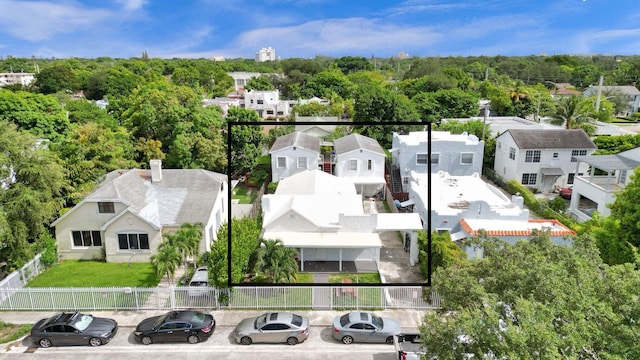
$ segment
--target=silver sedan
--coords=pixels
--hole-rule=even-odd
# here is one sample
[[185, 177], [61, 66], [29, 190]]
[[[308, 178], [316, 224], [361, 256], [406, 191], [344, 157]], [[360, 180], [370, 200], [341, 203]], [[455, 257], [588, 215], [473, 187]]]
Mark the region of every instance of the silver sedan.
[[397, 334], [401, 333], [401, 325], [394, 319], [376, 316], [374, 313], [354, 311], [334, 318], [332, 326], [332, 334], [335, 339], [349, 345], [354, 342], [377, 342], [393, 344], [393, 336]]
[[290, 345], [294, 345], [304, 341], [309, 337], [309, 320], [305, 317], [287, 312], [273, 312], [263, 314], [257, 317], [248, 318], [241, 321], [236, 327], [234, 331], [234, 335], [237, 342], [244, 345], [249, 345], [253, 343], [286, 343]]

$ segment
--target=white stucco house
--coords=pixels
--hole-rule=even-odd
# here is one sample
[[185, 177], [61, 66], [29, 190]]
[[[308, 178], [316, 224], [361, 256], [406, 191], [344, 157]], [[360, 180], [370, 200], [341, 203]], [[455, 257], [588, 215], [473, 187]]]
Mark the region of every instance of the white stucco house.
[[[580, 176], [576, 176], [573, 183], [571, 199], [568, 212], [571, 217], [581, 222], [591, 219], [594, 210], [603, 216], [610, 216], [610, 210], [608, 205], [615, 201], [616, 194], [623, 190], [630, 181], [630, 177], [640, 165], [640, 148], [635, 148], [617, 154], [581, 156], [576, 157], [577, 162], [576, 167], [588, 165], [589, 172]], [[596, 175], [596, 169], [600, 172]]]
[[596, 146], [582, 129], [560, 129], [530, 130], [510, 129], [499, 135], [496, 139], [496, 148], [494, 169], [497, 174], [507, 181], [513, 179], [525, 186], [544, 192], [551, 192], [557, 188], [572, 184], [576, 175], [580, 176], [587, 172], [589, 164], [583, 163], [576, 167], [578, 156], [590, 155], [596, 150]]
[[[559, 244], [568, 244], [567, 236], [576, 235], [573, 231], [555, 220], [531, 220], [529, 210], [524, 207], [524, 199], [520, 196], [508, 196], [496, 187], [484, 181], [478, 173], [468, 176], [455, 176], [442, 171], [431, 175], [431, 226], [430, 231], [450, 232], [451, 240], [460, 244], [461, 240], [475, 236], [483, 232], [511, 243], [524, 238], [531, 236], [533, 230], [549, 229], [552, 241]], [[429, 175], [412, 171], [409, 192], [409, 197], [415, 204], [413, 208], [415, 213], [419, 214], [425, 230], [429, 230], [429, 221], [428, 204], [429, 198], [428, 185]], [[462, 246], [469, 258], [482, 257], [482, 249]]]
[[272, 181], [277, 182], [289, 176], [308, 170], [318, 169], [320, 165], [319, 161], [320, 153], [320, 138], [300, 132], [295, 132], [278, 137], [272, 146], [269, 152], [271, 156]]
[[[432, 162], [431, 173], [443, 171], [453, 175], [469, 175], [482, 172], [484, 142], [479, 140], [475, 135], [464, 134], [454, 134], [442, 131], [432, 131], [431, 154]], [[402, 190], [408, 193], [409, 181], [411, 172], [428, 173], [428, 131], [420, 131], [402, 135], [394, 132], [391, 151], [392, 157], [392, 167], [398, 170], [402, 179]]]
[[354, 133], [334, 140], [335, 162], [333, 166], [333, 174], [338, 177], [347, 179], [353, 182], [356, 186], [358, 194], [365, 196], [373, 196], [384, 187], [385, 183], [384, 172], [385, 174], [385, 152], [376, 140], [359, 134]]
[[201, 223], [203, 227], [203, 237], [199, 250], [205, 252], [216, 239], [217, 230], [227, 218], [227, 179], [226, 175], [200, 169], [162, 169], [160, 160], [151, 160], [149, 170], [140, 169], [120, 170], [109, 173], [97, 189], [51, 224], [55, 229], [55, 233], [59, 256], [63, 259], [89, 259], [102, 257], [103, 251], [107, 262], [148, 262], [163, 239], [163, 234], [177, 230], [183, 223]]
[[365, 212], [362, 197], [357, 194], [354, 184], [349, 180], [331, 175], [319, 170], [309, 170], [286, 178], [279, 182], [276, 193], [262, 196], [263, 226], [263, 239], [280, 239], [286, 247], [296, 248], [302, 271], [304, 271], [304, 263], [308, 261], [337, 261], [341, 272], [343, 261], [361, 261], [379, 264], [381, 243], [379, 233], [385, 231], [404, 231], [412, 233], [411, 238], [415, 245], [413, 261], [417, 261], [417, 242], [415, 232], [422, 228], [417, 214], [382, 214]]
[[279, 90], [259, 91], [261, 90], [249, 90], [244, 92], [244, 100], [243, 104], [246, 109], [250, 109], [256, 111], [259, 117], [263, 119], [270, 118], [268, 117], [275, 118], [285, 117], [289, 115], [291, 108], [289, 101], [279, 99]]

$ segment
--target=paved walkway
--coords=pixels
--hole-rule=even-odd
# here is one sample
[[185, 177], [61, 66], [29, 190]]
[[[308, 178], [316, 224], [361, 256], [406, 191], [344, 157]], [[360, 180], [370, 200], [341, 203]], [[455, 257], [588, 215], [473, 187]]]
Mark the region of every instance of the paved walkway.
[[177, 281], [183, 277], [186, 272], [184, 265], [181, 265], [176, 271], [173, 278], [170, 283], [166, 275], [162, 277], [160, 281], [157, 286], [157, 288], [148, 298], [145, 302], [144, 306], [149, 308], [156, 307], [163, 307], [169, 299], [171, 292], [169, 289], [170, 286], [175, 286]]

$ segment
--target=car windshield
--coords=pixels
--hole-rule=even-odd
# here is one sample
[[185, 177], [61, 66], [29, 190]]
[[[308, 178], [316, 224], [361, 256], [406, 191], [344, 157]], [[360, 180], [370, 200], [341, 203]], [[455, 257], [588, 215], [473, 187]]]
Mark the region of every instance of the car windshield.
[[383, 319], [378, 316], [372, 314], [372, 321], [373, 325], [380, 329], [384, 328], [383, 327]]
[[164, 324], [166, 320], [170, 313], [168, 313], [159, 317], [154, 323], [154, 324], [153, 328], [155, 329], [159, 328], [162, 324]]
[[80, 331], [83, 331], [87, 329], [93, 321], [93, 317], [90, 315], [83, 314], [79, 316], [78, 315], [76, 322], [74, 323], [74, 327]]
[[266, 315], [268, 314], [264, 314], [256, 318], [255, 323], [254, 325], [256, 329], [262, 328], [266, 322]]

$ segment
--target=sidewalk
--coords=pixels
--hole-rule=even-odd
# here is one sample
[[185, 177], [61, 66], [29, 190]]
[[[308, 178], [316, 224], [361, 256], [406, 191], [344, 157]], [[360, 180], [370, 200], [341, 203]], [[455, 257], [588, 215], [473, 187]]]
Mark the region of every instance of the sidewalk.
[[[126, 327], [134, 327], [144, 319], [150, 317], [166, 313], [166, 311], [154, 311], [85, 311], [95, 316], [111, 318], [118, 322], [119, 326]], [[405, 331], [414, 331], [418, 329], [422, 321], [425, 311], [411, 310], [383, 310], [374, 312], [379, 316], [392, 318], [399, 321]], [[265, 312], [265, 310], [217, 310], [210, 312], [216, 320], [217, 326], [222, 326], [235, 327], [242, 319], [259, 315]], [[8, 323], [19, 324], [34, 324], [40, 319], [49, 317], [55, 314], [55, 311], [34, 311], [28, 312], [24, 311], [7, 312], [0, 312], [0, 321]], [[308, 317], [312, 326], [321, 326], [326, 327], [331, 326], [333, 318], [349, 311], [312, 311], [282, 310], [293, 312], [300, 315]]]

